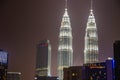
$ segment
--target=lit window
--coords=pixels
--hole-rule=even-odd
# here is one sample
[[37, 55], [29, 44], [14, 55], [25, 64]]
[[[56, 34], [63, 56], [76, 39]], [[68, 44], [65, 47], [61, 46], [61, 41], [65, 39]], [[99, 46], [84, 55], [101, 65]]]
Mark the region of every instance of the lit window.
[[72, 76], [75, 76], [75, 73], [72, 73]]

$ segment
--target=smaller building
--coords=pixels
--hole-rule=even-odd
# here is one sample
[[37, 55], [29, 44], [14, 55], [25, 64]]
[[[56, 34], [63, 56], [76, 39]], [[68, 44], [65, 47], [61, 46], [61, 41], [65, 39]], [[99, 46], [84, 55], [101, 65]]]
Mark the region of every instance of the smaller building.
[[7, 80], [21, 80], [21, 73], [19, 72], [7, 72]]
[[113, 46], [114, 50], [114, 54], [115, 66], [115, 80], [120, 80], [120, 40], [118, 40], [114, 42]]
[[106, 64], [107, 74], [107, 80], [115, 80], [115, 65], [114, 67], [115, 63], [115, 60], [111, 58], [109, 58], [106, 60]]
[[64, 79], [62, 80], [114, 80], [114, 60], [111, 58], [109, 58], [105, 61], [107, 62], [93, 63], [85, 64], [82, 66], [72, 66], [68, 68], [64, 68]]
[[106, 61], [106, 62], [95, 63], [89, 64], [84, 64], [85, 69], [85, 73], [86, 79], [84, 80], [114, 80], [114, 60], [112, 58], [108, 58]]
[[35, 76], [50, 76], [51, 74], [51, 45], [49, 40], [41, 40], [39, 44], [37, 44], [37, 48], [36, 61], [36, 67]]
[[7, 80], [7, 74], [8, 62], [8, 53], [2, 50], [0, 50], [0, 80]]
[[106, 68], [106, 64], [104, 61], [103, 63], [99, 63], [87, 64], [84, 65], [85, 69], [84, 67], [85, 75], [85, 80], [107, 80], [107, 73]]

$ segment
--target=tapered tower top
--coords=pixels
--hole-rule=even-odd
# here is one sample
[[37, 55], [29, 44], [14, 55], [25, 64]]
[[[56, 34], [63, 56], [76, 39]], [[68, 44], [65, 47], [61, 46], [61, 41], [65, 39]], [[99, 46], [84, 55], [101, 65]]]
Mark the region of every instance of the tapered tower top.
[[[63, 15], [61, 26], [62, 27], [66, 26], [65, 24], [70, 25], [70, 19], [68, 14], [67, 5], [67, 0], [65, 0], [65, 11]], [[67, 26], [67, 27], [71, 27], [69, 26]]]
[[93, 3], [93, 1], [91, 0], [91, 1], [91, 7], [90, 11], [94, 10], [92, 9]]
[[65, 7], [67, 10], [67, 0], [65, 0]]
[[68, 17], [68, 12], [66, 7], [65, 9], [64, 18], [65, 16]]
[[91, 6], [90, 13], [88, 19], [88, 23], [92, 23], [91, 22], [95, 23], [95, 18], [93, 13], [92, 4], [93, 3], [92, 0], [91, 1]]
[[68, 16], [67, 7], [67, 0], [65, 0], [65, 11], [64, 16]]

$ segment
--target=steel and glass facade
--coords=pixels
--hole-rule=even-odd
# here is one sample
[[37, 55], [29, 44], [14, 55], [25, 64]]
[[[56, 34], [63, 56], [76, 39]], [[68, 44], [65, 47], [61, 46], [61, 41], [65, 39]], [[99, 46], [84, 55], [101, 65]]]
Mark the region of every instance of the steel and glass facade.
[[73, 62], [73, 56], [72, 41], [72, 30], [69, 16], [67, 10], [67, 8], [65, 8], [65, 12], [63, 16], [60, 29], [59, 38], [58, 54], [58, 74], [59, 80], [63, 80], [63, 68], [65, 68], [71, 66], [72, 66]]
[[98, 54], [99, 56], [98, 51], [98, 37], [96, 24], [93, 12], [93, 10], [91, 10], [89, 15], [86, 29], [85, 37], [85, 41], [84, 56], [84, 63], [94, 63], [98, 62]]

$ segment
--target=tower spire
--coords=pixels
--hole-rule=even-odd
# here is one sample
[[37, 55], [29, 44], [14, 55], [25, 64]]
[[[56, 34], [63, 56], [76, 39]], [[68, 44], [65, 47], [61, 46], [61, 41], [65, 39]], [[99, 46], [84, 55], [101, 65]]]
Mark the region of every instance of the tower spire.
[[65, 9], [67, 9], [67, 0], [65, 0]]
[[65, 11], [64, 16], [68, 16], [67, 7], [67, 0], [65, 0]]
[[93, 8], [93, 1], [91, 0], [91, 7], [90, 11], [92, 12], [93, 11], [92, 6]]

